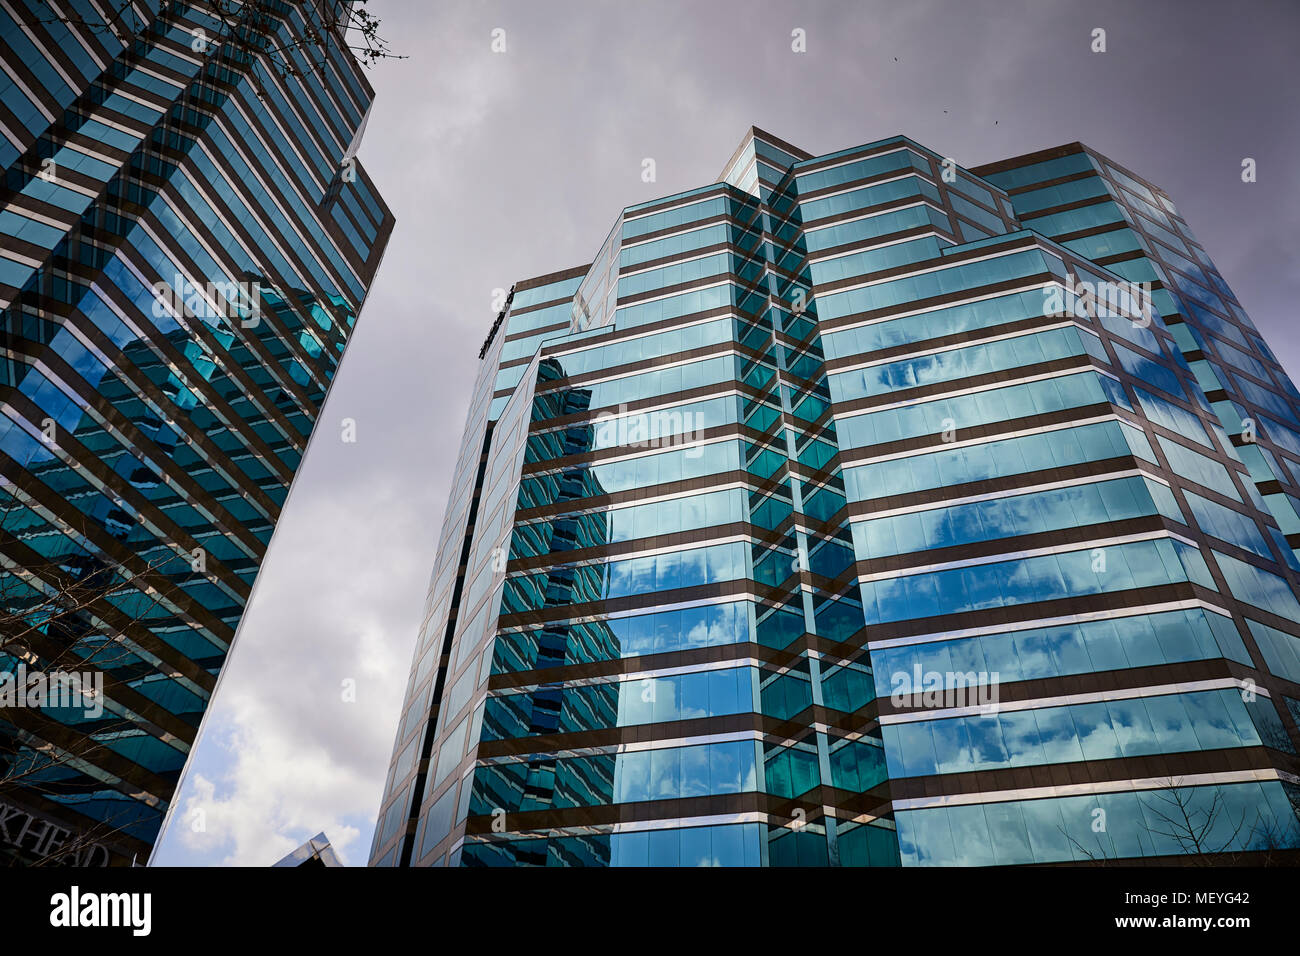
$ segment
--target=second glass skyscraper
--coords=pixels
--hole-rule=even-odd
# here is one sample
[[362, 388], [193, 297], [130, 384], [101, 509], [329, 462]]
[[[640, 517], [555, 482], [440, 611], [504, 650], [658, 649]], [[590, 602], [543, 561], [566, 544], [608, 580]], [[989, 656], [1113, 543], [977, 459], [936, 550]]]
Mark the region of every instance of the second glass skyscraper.
[[1300, 468], [1300, 397], [1165, 193], [1079, 143], [969, 171], [901, 136], [816, 158], [753, 129], [714, 185], [625, 209], [591, 265], [518, 283], [485, 343], [371, 855], [374, 865], [864, 865], [1007, 864], [1163, 857], [1225, 859], [1295, 848], [1300, 656], [1295, 468]]
[[[388, 240], [394, 220], [355, 157], [373, 93], [334, 19], [343, 4], [137, 2], [129, 4], [21, 0], [0, 6], [0, 316], [0, 747], [0, 860], [24, 863], [142, 864], [147, 860], [235, 635], [274, 528]], [[48, 696], [73, 678], [94, 697]]]

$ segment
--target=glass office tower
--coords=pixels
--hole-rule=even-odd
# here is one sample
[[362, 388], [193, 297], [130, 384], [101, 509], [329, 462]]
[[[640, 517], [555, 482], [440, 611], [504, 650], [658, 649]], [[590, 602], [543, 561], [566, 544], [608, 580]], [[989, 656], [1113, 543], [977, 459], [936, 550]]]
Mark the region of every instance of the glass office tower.
[[18, 0], [0, 8], [0, 320], [4, 350], [0, 370], [0, 548], [3, 602], [0, 677], [74, 675], [97, 692], [92, 700], [0, 696], [0, 858], [12, 862], [145, 863], [238, 626], [281, 509], [391, 231], [393, 219], [355, 157], [373, 91], [338, 35], [320, 30], [319, 7], [274, 1], [233, 5], [224, 24], [208, 4], [146, 0], [123, 7], [82, 1]]
[[516, 283], [484, 346], [372, 850], [373, 865], [918, 865], [1088, 863], [1117, 859], [1264, 860], [1300, 846], [1296, 717], [1300, 716], [1300, 604], [1295, 469], [1300, 466], [1297, 392], [1163, 192], [1078, 144], [969, 171], [902, 136], [818, 157], [753, 129], [714, 185], [624, 209], [591, 265]]

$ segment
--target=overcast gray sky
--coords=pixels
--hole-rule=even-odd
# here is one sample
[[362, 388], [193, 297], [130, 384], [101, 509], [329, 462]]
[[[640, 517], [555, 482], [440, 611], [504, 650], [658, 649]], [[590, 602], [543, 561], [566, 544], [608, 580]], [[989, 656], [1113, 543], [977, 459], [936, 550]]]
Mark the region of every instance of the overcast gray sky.
[[[615, 2], [370, 0], [395, 51], [410, 59], [380, 63], [371, 73], [378, 95], [360, 155], [398, 218], [388, 250], [275, 537], [157, 863], [266, 865], [324, 829], [347, 864], [365, 864], [480, 345], [492, 321], [492, 292], [520, 279], [591, 261], [621, 207], [712, 182], [750, 124], [819, 154], [903, 133], [968, 167], [1079, 139], [1166, 189], [1286, 367], [1300, 371], [1300, 339], [1295, 332], [1300, 231], [1300, 90], [1294, 66], [1300, 42], [1300, 3], [1288, 0], [1215, 4], [1198, 0], [903, 0], [843, 2]], [[342, 418], [357, 420], [357, 443], [340, 441]], [[1257, 160], [1258, 182], [1240, 181], [1244, 157]], [[1107, 52], [1091, 53], [1092, 30], [1106, 29]], [[791, 52], [793, 29], [806, 30], [807, 53]], [[645, 157], [656, 162], [657, 183], [640, 180]], [[506, 52], [492, 53], [492, 31], [505, 30]], [[342, 681], [356, 680], [356, 702], [342, 701]]]

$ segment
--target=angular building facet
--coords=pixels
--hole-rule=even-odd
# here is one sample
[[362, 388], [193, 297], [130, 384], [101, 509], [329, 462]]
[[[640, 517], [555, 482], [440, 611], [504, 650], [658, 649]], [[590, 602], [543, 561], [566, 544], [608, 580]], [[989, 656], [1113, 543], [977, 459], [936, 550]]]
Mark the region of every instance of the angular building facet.
[[484, 346], [373, 844], [372, 865], [929, 865], [1264, 860], [1299, 847], [1300, 581], [1299, 394], [1163, 191], [1078, 143], [969, 171], [902, 136], [818, 157], [753, 129], [714, 184], [623, 210], [592, 264], [516, 283]]
[[281, 868], [337, 868], [343, 865], [339, 860], [324, 832], [320, 832], [272, 865]]
[[[20, 863], [145, 863], [166, 813], [290, 488], [394, 222], [355, 156], [373, 94], [360, 66], [322, 16], [336, 4], [160, 2], [106, 5], [86, 0], [18, 0], [0, 7], [0, 392], [0, 550], [3, 600], [0, 675], [26, 675], [18, 693], [0, 697], [0, 859]], [[74, 677], [93, 693], [76, 700], [50, 695], [57, 681]]]

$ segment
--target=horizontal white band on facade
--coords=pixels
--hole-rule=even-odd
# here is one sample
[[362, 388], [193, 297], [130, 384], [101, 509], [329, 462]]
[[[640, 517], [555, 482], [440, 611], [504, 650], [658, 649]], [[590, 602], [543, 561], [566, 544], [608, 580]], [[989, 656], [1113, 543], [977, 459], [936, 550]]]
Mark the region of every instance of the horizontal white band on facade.
[[[173, 100], [185, 90], [187, 84], [179, 82], [167, 76], [162, 72], [154, 67], [147, 59], [136, 65], [134, 69], [145, 75], [149, 76], [172, 88], [171, 99]], [[166, 94], [157, 93], [156, 95], [162, 96]]]
[[[636, 551], [611, 557], [605, 556], [584, 560], [566, 562], [562, 560], [528, 569], [510, 572], [507, 579], [517, 579], [541, 572], [564, 568], [605, 567], [615, 562], [674, 553], [684, 553], [723, 544], [742, 543], [747, 544], [751, 543], [751, 535], [738, 534], [715, 538], [686, 547], [679, 545], [670, 545], [657, 548]], [[564, 552], [553, 552], [558, 555]]]
[[[1226, 677], [1132, 688], [1118, 688], [1092, 692], [1004, 702], [996, 701], [959, 707], [928, 709], [903, 713], [881, 715], [879, 721], [882, 725], [922, 722], [968, 716], [989, 716], [991, 706], [997, 713], [1016, 712], [1066, 706], [1227, 689], [1245, 690], [1265, 698], [1270, 696], [1266, 689], [1243, 679]], [[924, 693], [924, 688], [914, 688], [905, 695], [909, 697]]]
[[24, 255], [16, 251], [7, 248], [0, 257], [0, 261], [15, 262], [18, 264], [34, 269], [39, 268], [41, 264], [40, 260]]
[[[621, 334], [616, 338], [611, 338], [607, 335], [581, 340], [573, 344], [554, 340], [541, 342], [546, 357], [560, 359], [580, 352], [607, 345], [626, 343], [671, 331], [676, 331], [700, 325], [705, 325], [725, 319], [737, 319], [741, 318], [735, 311], [730, 311], [719, 315], [699, 317], [683, 316], [684, 322], [665, 328], [648, 328], [628, 334]], [[583, 386], [605, 380], [625, 377], [625, 375], [610, 375], [606, 379], [583, 382]], [[657, 365], [654, 369], [641, 368], [635, 373], [625, 374], [641, 374], [647, 371], [659, 370]], [[678, 364], [693, 364], [701, 359], [682, 360]]]
[[[919, 156], [923, 155], [920, 151], [912, 149], [905, 144], [899, 144], [898, 146], [878, 152], [860, 152], [823, 166], [818, 166], [814, 169], [796, 171], [796, 177], [815, 175], [831, 169], [839, 168], [861, 162], [875, 159], [900, 152], [910, 152]], [[799, 162], [810, 162], [817, 158], [813, 156], [812, 160], [804, 160]]]
[[638, 506], [687, 499], [705, 494], [728, 490], [754, 490], [749, 482], [739, 481], [728, 481], [714, 485], [710, 485], [686, 494], [681, 493], [661, 494], [607, 505], [576, 509], [571, 511], [558, 512], [544, 517], [524, 519], [515, 523], [515, 527], [527, 527], [541, 523], [546, 523], [561, 518], [570, 518], [593, 514], [601, 515], [624, 510]]
[[[587, 463], [593, 468], [606, 464], [636, 460], [669, 451], [686, 450], [737, 441], [745, 437], [739, 430], [742, 426], [738, 423], [731, 423], [734, 431], [728, 434], [684, 442], [670, 441], [661, 447], [636, 449], [626, 454], [602, 458], [598, 461]], [[560, 474], [570, 469], [566, 467], [554, 467], [542, 471], [532, 472], [522, 476], [522, 480]], [[675, 436], [665, 436], [671, 439]]]
[[744, 823], [766, 823], [770, 817], [767, 813], [758, 811], [746, 811], [737, 813], [638, 821], [613, 824], [612, 833], [642, 832], [656, 830], [685, 828], [701, 826], [713, 826]]
[[[952, 240], [931, 227], [929, 231], [890, 240], [874, 242], [870, 240], [863, 240], [855, 244], [853, 248], [818, 256], [809, 255], [806, 261], [811, 265], [819, 265], [860, 254], [864, 252], [910, 243], [923, 238], [935, 238], [952, 245]], [[870, 270], [862, 275], [872, 274], [883, 270]]]
[[[808, 234], [833, 228], [837, 226], [853, 224], [899, 212], [905, 209], [920, 207], [926, 207], [947, 218], [948, 212], [928, 199], [917, 197], [915, 200], [900, 206], [894, 206], [887, 209], [879, 209], [871, 207], [861, 213], [848, 218], [831, 222], [823, 221], [819, 224], [813, 224], [803, 231]], [[812, 260], [815, 254], [810, 252], [807, 259]], [[866, 239], [860, 239], [855, 242], [870, 241]]]
[[616, 310], [644, 305], [649, 303], [662, 301], [690, 293], [704, 291], [710, 289], [735, 285], [739, 286], [740, 282], [732, 277], [732, 273], [727, 273], [725, 278], [702, 285], [694, 286], [687, 290], [664, 291], [658, 294], [621, 305], [616, 306]]
[[746, 667], [759, 668], [764, 663], [753, 656], [716, 661], [619, 673], [596, 677], [573, 678], [555, 683], [516, 685], [491, 691], [488, 696], [500, 698], [564, 687], [589, 686], [630, 683], [687, 674], [736, 669]]
[[537, 839], [550, 839], [631, 833], [750, 823], [768, 823], [770, 814], [760, 811], [743, 811], [734, 813], [705, 816], [665, 818], [600, 825], [572, 827], [555, 827], [499, 833], [483, 833], [468, 835], [464, 838], [464, 843], [490, 843]]
[[565, 626], [577, 626], [609, 620], [614, 620], [660, 613], [748, 601], [757, 602], [762, 599], [754, 591], [742, 591], [731, 595], [710, 597], [655, 605], [651, 607], [604, 613], [581, 615], [564, 619], [499, 628], [497, 634], [520, 633], [546, 627]]
[[902, 646], [941, 642], [966, 638], [1105, 620], [1182, 610], [1200, 609], [1231, 618], [1227, 610], [1198, 599], [1187, 599], [1178, 601], [1114, 609], [1089, 611], [1076, 614], [1011, 623], [930, 633], [868, 642], [867, 649], [874, 650]]
[[0, 121], [0, 133], [20, 155], [26, 145], [24, 141], [14, 132], [4, 122]]
[[1121, 545], [1165, 538], [1173, 539], [1199, 550], [1199, 545], [1184, 536], [1168, 530], [1159, 530], [1032, 549], [981, 556], [953, 561], [914, 566], [858, 576], [859, 583], [872, 583], [879, 580], [894, 579], [939, 571], [999, 563], [1005, 561], [1045, 556]]
[[[663, 401], [658, 404], [633, 410], [625, 408], [626, 401], [618, 406], [602, 406], [606, 409], [620, 409], [616, 411], [606, 410], [578, 424], [596, 427], [605, 424], [613, 424], [644, 416], [672, 414], [672, 410], [725, 397], [745, 397], [735, 384], [732, 379], [700, 387], [719, 389], [715, 391], [685, 399], [679, 398]], [[530, 432], [528, 437], [566, 431], [574, 426], [574, 424], [550, 426]], [[647, 437], [646, 442], [656, 439]], [[603, 450], [598, 447], [591, 450]]]
[[1264, 782], [1276, 780], [1300, 785], [1300, 777], [1274, 768], [1256, 768], [1244, 770], [1211, 772], [1160, 778], [1137, 778], [1126, 780], [1079, 783], [996, 791], [974, 792], [893, 800], [892, 804], [894, 811], [900, 811], [1041, 799], [1189, 788], [1200, 786]]
[[[720, 189], [707, 195], [685, 197], [679, 202], [669, 205], [640, 211], [630, 214], [624, 212], [622, 219], [624, 224], [646, 218], [666, 212], [712, 201], [727, 196], [725, 190]], [[709, 190], [714, 186], [722, 186], [721, 181], [703, 189]]]
[[[676, 266], [721, 255], [733, 255], [733, 253], [705, 246], [675, 254], [669, 254], [665, 257], [668, 261], [647, 260], [649, 264], [640, 264], [628, 271], [619, 273], [618, 281]], [[624, 308], [654, 300], [649, 298], [625, 303], [617, 308]], [[731, 277], [736, 273], [729, 269], [724, 273], [718, 273], [714, 275], [727, 275], [726, 283], [734, 281]], [[685, 290], [678, 290], [668, 295], [679, 295], [705, 286], [700, 286]]]
[[894, 820], [865, 812], [850, 816], [842, 808], [826, 807], [824, 811], [828, 817], [844, 823], [863, 825], [869, 824], [893, 831], [897, 829]]
[[[22, 207], [21, 215], [25, 218], [36, 221], [44, 225], [64, 231], [67, 231], [70, 227], [60, 220], [49, 215], [27, 207]], [[85, 147], [76, 146], [74, 150], [85, 155], [92, 155], [92, 159], [97, 157], [87, 151]], [[67, 214], [71, 220], [76, 221], [79, 217], [66, 210], [59, 209], [59, 211]], [[101, 160], [113, 165], [119, 165], [115, 160]], [[8, 256], [20, 258], [17, 253], [7, 252]], [[70, 143], [65, 148], [74, 149], [74, 145]], [[12, 204], [4, 208], [20, 208]]]
[[476, 759], [476, 766], [489, 766], [528, 762], [538, 759], [569, 759], [588, 756], [615, 755], [714, 744], [751, 741], [759, 742], [765, 739], [765, 735], [758, 731], [743, 731], [632, 742], [610, 745], [531, 752]]

